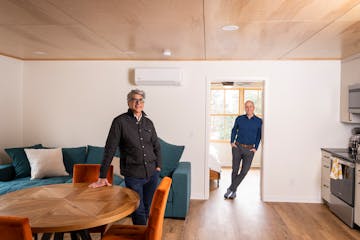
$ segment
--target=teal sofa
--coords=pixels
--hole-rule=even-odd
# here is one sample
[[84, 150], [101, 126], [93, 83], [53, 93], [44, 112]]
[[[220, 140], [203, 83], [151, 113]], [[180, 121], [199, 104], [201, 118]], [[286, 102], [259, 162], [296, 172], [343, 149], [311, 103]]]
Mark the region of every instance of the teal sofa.
[[[30, 177], [17, 178], [11, 173], [14, 172], [14, 168], [12, 164], [6, 164], [4, 165], [0, 165], [0, 195], [19, 190], [29, 188], [40, 186], [53, 184], [72, 183], [72, 175], [66, 176], [54, 177], [39, 179], [30, 180]], [[114, 184], [116, 185], [125, 186], [124, 180], [121, 177], [114, 175]], [[4, 178], [4, 176], [13, 176], [10, 178]]]
[[165, 217], [185, 219], [187, 215], [189, 207], [190, 202], [191, 186], [191, 166], [190, 162], [180, 162], [178, 166], [172, 175], [172, 185], [169, 194], [166, 208], [165, 213]]
[[[191, 166], [190, 162], [178, 162], [185, 147], [169, 144], [160, 139], [162, 155], [163, 157], [163, 168], [161, 172], [159, 181], [166, 176], [170, 176], [173, 180], [168, 199], [165, 213], [165, 217], [185, 219], [187, 215], [189, 207], [191, 188]], [[22, 172], [21, 175], [17, 174], [19, 166], [19, 159], [17, 159], [10, 164], [0, 165], [0, 195], [27, 188], [53, 184], [70, 183], [72, 182], [72, 172], [68, 171], [70, 176], [54, 177], [30, 180], [30, 176]], [[76, 160], [74, 162], [69, 156], [69, 148], [63, 152], [64, 160], [64, 164], [67, 169], [72, 169], [73, 164], [80, 163], [101, 163], [104, 148], [100, 147], [88, 146], [86, 149], [86, 157], [80, 157], [78, 149], [84, 152], [84, 147], [78, 148], [72, 148], [77, 151]], [[114, 185], [126, 186], [123, 178], [117, 175], [114, 175]], [[13, 160], [16, 157], [8, 153]], [[16, 148], [16, 151], [20, 151], [22, 148]], [[38, 147], [42, 145], [34, 145]]]

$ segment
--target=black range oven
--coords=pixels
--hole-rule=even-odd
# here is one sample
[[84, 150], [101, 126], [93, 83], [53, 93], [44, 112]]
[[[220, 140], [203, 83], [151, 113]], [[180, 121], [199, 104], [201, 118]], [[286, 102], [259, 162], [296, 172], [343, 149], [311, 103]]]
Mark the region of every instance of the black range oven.
[[330, 179], [330, 189], [331, 193], [351, 206], [354, 206], [355, 183], [355, 164], [351, 162], [344, 160], [338, 158], [341, 165], [343, 178], [341, 179]]
[[[353, 227], [354, 210], [355, 182], [355, 163], [350, 161], [339, 158], [337, 158], [342, 169], [342, 179], [330, 179], [330, 192], [331, 192], [329, 204], [330, 210], [334, 213], [349, 226]], [[331, 165], [331, 167], [333, 163], [333, 159]]]

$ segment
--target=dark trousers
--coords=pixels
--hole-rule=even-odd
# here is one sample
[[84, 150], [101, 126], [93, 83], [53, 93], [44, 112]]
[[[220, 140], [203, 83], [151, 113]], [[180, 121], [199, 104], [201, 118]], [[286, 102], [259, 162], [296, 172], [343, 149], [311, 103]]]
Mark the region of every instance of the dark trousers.
[[[236, 192], [237, 189], [240, 184], [248, 172], [251, 166], [252, 161], [254, 156], [254, 152], [250, 151], [250, 150], [238, 145], [237, 144], [237, 149], [236, 147], [232, 147], [232, 175], [231, 184], [229, 188], [231, 191]], [[242, 166], [240, 172], [239, 174], [239, 171], [240, 165], [242, 162]]]
[[146, 225], [149, 215], [149, 213], [153, 196], [158, 184], [159, 173], [157, 170], [154, 175], [148, 178], [143, 178], [125, 177], [125, 183], [126, 187], [131, 189], [138, 193], [140, 199], [140, 203], [138, 208], [132, 215], [132, 220], [134, 225]]

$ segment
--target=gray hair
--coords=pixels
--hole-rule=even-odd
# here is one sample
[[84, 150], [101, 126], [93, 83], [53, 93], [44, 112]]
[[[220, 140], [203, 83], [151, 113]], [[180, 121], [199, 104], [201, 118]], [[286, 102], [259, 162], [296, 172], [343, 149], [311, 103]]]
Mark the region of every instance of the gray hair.
[[127, 100], [128, 102], [131, 101], [132, 97], [136, 94], [140, 95], [144, 98], [142, 99], [145, 99], [145, 92], [142, 90], [138, 89], [134, 89], [130, 91], [127, 96]]
[[249, 100], [248, 100], [243, 104], [246, 105], [247, 103], [251, 103], [255, 108], [255, 105], [253, 101]]

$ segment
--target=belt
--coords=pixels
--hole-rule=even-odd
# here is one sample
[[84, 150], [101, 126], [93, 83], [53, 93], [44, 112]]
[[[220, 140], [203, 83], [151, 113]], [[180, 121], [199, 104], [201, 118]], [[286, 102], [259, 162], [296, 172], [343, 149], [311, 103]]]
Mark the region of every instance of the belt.
[[249, 149], [253, 149], [254, 147], [254, 145], [240, 144], [242, 143], [236, 142], [236, 144], [244, 148]]

